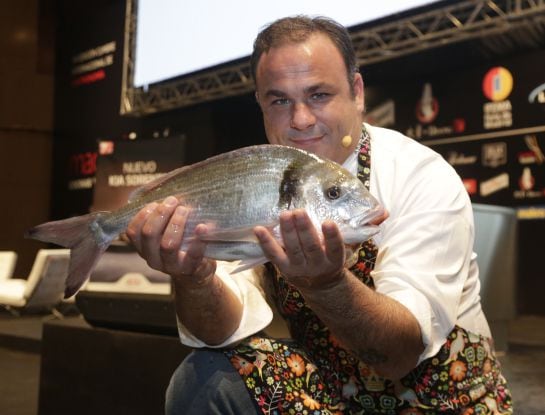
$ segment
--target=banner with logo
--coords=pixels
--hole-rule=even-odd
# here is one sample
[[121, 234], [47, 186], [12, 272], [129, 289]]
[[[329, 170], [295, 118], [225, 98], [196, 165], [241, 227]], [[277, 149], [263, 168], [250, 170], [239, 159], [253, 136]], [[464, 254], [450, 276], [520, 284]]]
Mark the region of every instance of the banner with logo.
[[[368, 120], [400, 131], [439, 152], [459, 173], [473, 202], [517, 207], [520, 219], [545, 219], [545, 70], [545, 51], [538, 51], [533, 53], [484, 65], [462, 72], [439, 74], [432, 77], [400, 86], [371, 87], [368, 95]], [[391, 108], [385, 115], [384, 108]]]
[[98, 154], [96, 180], [93, 200], [92, 211], [109, 211], [117, 209], [125, 205], [131, 195], [137, 188], [146, 184], [183, 165], [186, 158], [185, 151], [185, 137], [171, 137], [148, 140], [132, 141], [100, 141], [98, 147]]

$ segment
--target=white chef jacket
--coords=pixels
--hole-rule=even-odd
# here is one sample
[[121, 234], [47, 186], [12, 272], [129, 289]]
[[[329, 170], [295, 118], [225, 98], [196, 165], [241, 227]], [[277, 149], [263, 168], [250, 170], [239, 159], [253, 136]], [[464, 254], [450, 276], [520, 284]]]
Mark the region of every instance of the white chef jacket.
[[[451, 166], [436, 152], [395, 131], [365, 125], [371, 138], [371, 166], [370, 191], [391, 215], [380, 226], [380, 232], [373, 237], [379, 249], [375, 267], [371, 274], [377, 291], [398, 301], [411, 311], [420, 325], [425, 350], [420, 357], [419, 362], [436, 354], [455, 324], [471, 332], [490, 337], [490, 329], [481, 308], [479, 292], [480, 286], [476, 257], [472, 250], [474, 235], [473, 215], [470, 200], [460, 178]], [[274, 305], [268, 303], [260, 269], [249, 270], [232, 275], [228, 274], [237, 264], [219, 262], [217, 274], [229, 288], [235, 292], [243, 304], [242, 320], [237, 330], [220, 345], [210, 346], [199, 340], [179, 323], [179, 331], [182, 343], [191, 347], [226, 347], [268, 327], [272, 321]], [[344, 163], [344, 167], [356, 175], [358, 169], [357, 154], [353, 153]], [[287, 331], [283, 333], [281, 326], [279, 337], [290, 337]]]

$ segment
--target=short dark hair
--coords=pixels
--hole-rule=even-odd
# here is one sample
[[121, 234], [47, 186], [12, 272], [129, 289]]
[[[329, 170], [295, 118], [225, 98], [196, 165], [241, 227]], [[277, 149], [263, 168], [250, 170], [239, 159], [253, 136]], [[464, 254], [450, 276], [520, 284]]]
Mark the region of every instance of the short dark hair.
[[355, 52], [351, 38], [346, 28], [337, 22], [329, 18], [321, 16], [317, 17], [311, 17], [303, 15], [282, 18], [270, 24], [261, 30], [254, 42], [253, 52], [250, 59], [251, 73], [255, 83], [256, 77], [257, 67], [262, 54], [267, 52], [272, 48], [281, 46], [285, 44], [302, 42], [308, 39], [312, 34], [319, 33], [325, 34], [334, 44], [341, 54], [345, 63], [350, 90], [353, 92], [353, 82], [354, 76], [359, 70], [356, 60]]

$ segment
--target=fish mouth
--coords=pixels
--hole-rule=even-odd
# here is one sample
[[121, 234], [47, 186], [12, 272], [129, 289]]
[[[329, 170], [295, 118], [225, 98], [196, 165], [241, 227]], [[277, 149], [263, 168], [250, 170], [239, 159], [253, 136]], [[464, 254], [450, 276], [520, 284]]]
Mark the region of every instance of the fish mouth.
[[363, 214], [352, 218], [350, 221], [350, 225], [356, 228], [366, 226], [376, 226], [369, 223], [379, 217], [384, 216], [385, 212], [385, 208], [379, 205], [372, 209], [371, 209]]

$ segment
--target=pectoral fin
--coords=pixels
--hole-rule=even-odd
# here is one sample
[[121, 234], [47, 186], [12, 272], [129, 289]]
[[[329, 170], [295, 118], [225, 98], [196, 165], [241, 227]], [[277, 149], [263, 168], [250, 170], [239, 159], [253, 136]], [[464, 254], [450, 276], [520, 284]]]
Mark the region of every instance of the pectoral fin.
[[238, 273], [245, 270], [253, 268], [259, 265], [265, 264], [268, 260], [267, 258], [263, 256], [263, 257], [247, 259], [246, 260], [242, 260], [239, 262], [239, 266], [230, 272], [231, 275]]
[[274, 228], [279, 222], [269, 222], [271, 223], [257, 224], [251, 226], [218, 230], [210, 229], [206, 235], [200, 237], [201, 240], [206, 241], [215, 241], [238, 242], [247, 242], [258, 243], [258, 241], [254, 234], [253, 229], [256, 226], [263, 226], [270, 229]]

